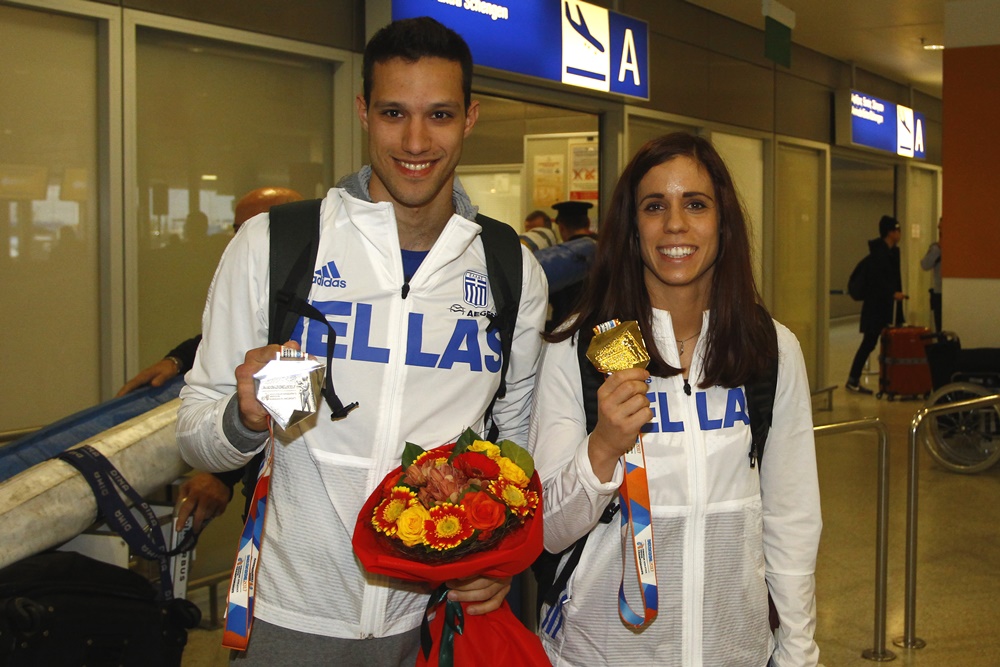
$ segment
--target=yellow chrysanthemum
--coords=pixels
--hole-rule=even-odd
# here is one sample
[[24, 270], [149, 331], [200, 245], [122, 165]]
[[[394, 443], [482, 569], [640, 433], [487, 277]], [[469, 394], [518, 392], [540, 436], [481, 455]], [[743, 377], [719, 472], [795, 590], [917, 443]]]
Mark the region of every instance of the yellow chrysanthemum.
[[484, 454], [495, 461], [501, 457], [499, 446], [491, 442], [479, 440], [475, 440], [467, 449], [468, 451], [479, 452]]
[[527, 487], [529, 480], [525, 472], [510, 459], [506, 457], [501, 457], [496, 461], [500, 469], [500, 475], [519, 487], [523, 488]]

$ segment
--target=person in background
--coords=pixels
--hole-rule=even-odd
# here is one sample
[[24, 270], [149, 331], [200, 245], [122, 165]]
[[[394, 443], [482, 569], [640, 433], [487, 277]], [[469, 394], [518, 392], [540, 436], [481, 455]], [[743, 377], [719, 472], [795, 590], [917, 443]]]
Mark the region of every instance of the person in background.
[[558, 244], [558, 239], [555, 232], [552, 228], [552, 220], [543, 210], [535, 210], [528, 214], [524, 222], [525, 232], [520, 235], [521, 242], [533, 251], [549, 248]]
[[[546, 298], [545, 276], [527, 248], [521, 247], [523, 283], [504, 395], [489, 410], [500, 384], [500, 360], [489, 316], [495, 300], [480, 287], [487, 274], [477, 210], [455, 176], [464, 142], [478, 119], [479, 104], [471, 99], [472, 56], [463, 38], [431, 18], [397, 20], [377, 32], [366, 45], [362, 65], [364, 92], [355, 99], [359, 120], [367, 135], [371, 164], [341, 180], [323, 199], [316, 266], [335, 268], [341, 279], [312, 286], [308, 299], [339, 331], [337, 357], [327, 370], [357, 407], [334, 414], [328, 404], [287, 431], [275, 430], [270, 488], [254, 585], [253, 632], [237, 663], [244, 666], [281, 664], [412, 665], [416, 661], [427, 592], [422, 586], [364, 573], [350, 542], [360, 508], [379, 480], [398, 464], [406, 441], [432, 447], [454, 441], [467, 427], [484, 434], [489, 420], [499, 428], [499, 438], [525, 443]], [[253, 375], [276, 357], [282, 346], [268, 344], [268, 216], [258, 216], [235, 237], [220, 264], [205, 308], [202, 345], [182, 392], [176, 433], [183, 457], [197, 469], [228, 470], [244, 465], [268, 444], [269, 415], [256, 397]], [[447, 582], [450, 599], [469, 603], [464, 612], [475, 615], [498, 609], [510, 587], [510, 579], [477, 578]], [[284, 346], [326, 358], [327, 328], [310, 319]]]
[[941, 248], [940, 243], [943, 219], [941, 218], [938, 225], [938, 240], [931, 243], [920, 263], [923, 270], [933, 272], [933, 279], [932, 286], [929, 290], [930, 298], [930, 307], [933, 314], [935, 325], [935, 331], [942, 332], [942, 307]]
[[[558, 555], [586, 535], [586, 546], [566, 585], [564, 602], [542, 607], [540, 637], [554, 665], [668, 664], [689, 667], [815, 667], [818, 662], [814, 572], [822, 524], [808, 381], [802, 351], [793, 333], [767, 315], [754, 282], [747, 224], [729, 172], [715, 149], [703, 138], [677, 132], [652, 140], [641, 147], [619, 178], [603, 223], [593, 266], [575, 317], [546, 338], [533, 399], [529, 444], [543, 484], [545, 550]], [[587, 350], [594, 327], [613, 319], [638, 322], [650, 359], [649, 366], [610, 373], [593, 395], [584, 396], [580, 350]], [[641, 432], [648, 483], [648, 508], [633, 513], [640, 536], [640, 515], [651, 517], [650, 535], [636, 543], [618, 520], [599, 521], [618, 496], [625, 472], [622, 456], [633, 449]], [[766, 375], [777, 359], [777, 381], [770, 432], [760, 466], [750, 464], [751, 435], [744, 386]], [[636, 564], [650, 547], [659, 615], [643, 622]], [[629, 603], [640, 623], [627, 625], [619, 616], [619, 592], [623, 577]], [[780, 620], [774, 634], [769, 626], [769, 592]], [[585, 405], [596, 403], [596, 426], [589, 428]], [[642, 500], [629, 471], [632, 505]]]
[[548, 214], [541, 210], [535, 210], [527, 215], [524, 222], [524, 227], [525, 231], [541, 228], [552, 229], [552, 221]]
[[[198, 533], [208, 521], [222, 514], [232, 497], [234, 484], [244, 477], [241, 469], [220, 473], [197, 473], [187, 478], [179, 488], [175, 511], [177, 529], [181, 528], [190, 516], [193, 530]], [[141, 371], [122, 386], [115, 397], [123, 396], [144, 386], [158, 387], [191, 369], [201, 338], [200, 334], [179, 344], [161, 360]], [[269, 186], [255, 189], [247, 193], [235, 203], [233, 228], [235, 234], [247, 220], [280, 204], [301, 200], [302, 196], [291, 188]]]
[[550, 332], [572, 314], [584, 288], [586, 277], [591, 264], [597, 243], [596, 236], [590, 229], [589, 211], [593, 205], [585, 201], [566, 201], [552, 205], [557, 212], [556, 223], [563, 242], [548, 250], [537, 252], [536, 256], [545, 271], [549, 286], [551, 313], [545, 329]]
[[866, 290], [859, 325], [863, 337], [852, 363], [845, 388], [852, 393], [871, 395], [873, 391], [860, 384], [861, 374], [869, 356], [877, 345], [883, 328], [894, 323], [901, 324], [903, 320], [901, 303], [908, 297], [902, 290], [899, 243], [902, 235], [899, 222], [893, 216], [883, 215], [879, 222], [880, 237], [869, 241], [869, 257], [866, 282]]

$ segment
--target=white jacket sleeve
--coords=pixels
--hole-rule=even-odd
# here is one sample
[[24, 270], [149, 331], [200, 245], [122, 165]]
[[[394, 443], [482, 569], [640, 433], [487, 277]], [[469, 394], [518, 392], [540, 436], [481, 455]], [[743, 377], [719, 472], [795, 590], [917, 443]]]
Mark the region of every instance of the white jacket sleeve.
[[193, 367], [186, 377], [186, 384], [180, 394], [182, 401], [177, 420], [177, 439], [183, 458], [195, 468], [211, 471], [233, 470], [244, 465], [265, 445], [266, 434], [259, 434], [259, 444], [244, 452], [232, 445], [223, 428], [226, 409], [236, 390], [235, 368], [244, 361], [246, 351], [266, 345], [268, 320], [269, 240], [267, 214], [262, 214], [249, 220], [227, 246], [211, 284], [202, 320], [202, 336]]
[[814, 639], [816, 620], [815, 595], [815, 565], [822, 525], [812, 420], [811, 399], [804, 361], [799, 345], [792, 332], [777, 323], [779, 346], [779, 370], [772, 424], [763, 455], [760, 472], [763, 513], [763, 531], [766, 580], [780, 620], [772, 662], [777, 667], [810, 667], [818, 664], [819, 650]]
[[521, 297], [513, 341], [510, 362], [506, 377], [506, 396], [498, 400], [492, 413], [499, 429], [499, 439], [509, 439], [522, 446], [527, 445], [532, 392], [534, 388], [547, 305], [547, 285], [544, 273], [530, 251], [522, 245], [522, 280]]
[[609, 483], [601, 483], [593, 471], [588, 454], [589, 436], [587, 432], [575, 338], [560, 343], [544, 345], [534, 395], [529, 443], [543, 486], [545, 548], [554, 554], [562, 551], [595, 527], [608, 503], [614, 498], [621, 483], [623, 473], [620, 464]]

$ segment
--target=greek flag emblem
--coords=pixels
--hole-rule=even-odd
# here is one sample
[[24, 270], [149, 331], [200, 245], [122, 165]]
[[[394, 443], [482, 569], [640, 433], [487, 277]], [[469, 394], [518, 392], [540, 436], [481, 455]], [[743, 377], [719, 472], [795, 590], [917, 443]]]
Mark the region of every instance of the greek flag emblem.
[[489, 293], [488, 280], [486, 275], [471, 270], [466, 272], [464, 279], [464, 301], [474, 307], [486, 307]]

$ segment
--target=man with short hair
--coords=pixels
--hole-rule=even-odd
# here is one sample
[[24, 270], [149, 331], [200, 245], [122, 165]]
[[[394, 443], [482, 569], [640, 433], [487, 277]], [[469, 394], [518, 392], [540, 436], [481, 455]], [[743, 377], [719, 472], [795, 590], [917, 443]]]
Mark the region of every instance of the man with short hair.
[[555, 232], [552, 228], [552, 220], [543, 210], [535, 210], [527, 215], [524, 222], [525, 232], [520, 235], [521, 242], [533, 251], [549, 248], [559, 243]]
[[866, 276], [866, 293], [864, 298], [859, 326], [863, 338], [854, 358], [845, 387], [849, 392], [869, 395], [874, 392], [860, 384], [861, 373], [868, 358], [877, 345], [883, 328], [895, 322], [900, 325], [903, 321], [901, 304], [908, 296], [902, 292], [899, 243], [902, 235], [899, 222], [893, 216], [883, 215], [879, 223], [880, 238], [868, 241], [870, 250]]
[[[428, 448], [454, 441], [467, 427], [484, 434], [488, 417], [499, 427], [500, 437], [525, 444], [545, 303], [545, 277], [527, 249], [520, 249], [524, 277], [504, 395], [487, 414], [500, 383], [501, 349], [499, 332], [489, 324], [496, 300], [464, 286], [488, 274], [476, 211], [454, 174], [465, 139], [477, 120], [479, 104], [471, 100], [472, 55], [461, 37], [430, 18], [397, 20], [374, 35], [363, 54], [364, 93], [355, 100], [360, 123], [367, 132], [371, 165], [343, 179], [322, 201], [316, 268], [337, 279], [313, 282], [307, 301], [324, 315], [337, 333], [332, 372], [339, 394], [359, 406], [335, 421], [328, 406], [285, 432], [275, 428], [270, 491], [256, 576], [253, 632], [240, 664], [413, 665], [428, 591], [421, 586], [365, 573], [352, 552], [351, 539], [362, 503], [400, 459], [406, 440]], [[242, 466], [268, 443], [268, 416], [255, 394], [253, 374], [275, 358], [281, 346], [268, 345], [268, 219], [261, 215], [242, 230], [221, 262], [205, 311], [202, 346], [183, 392], [177, 430], [182, 455], [197, 468], [224, 470]], [[475, 615], [498, 608], [510, 581], [480, 578], [448, 582], [450, 598], [469, 603], [464, 612]], [[303, 319], [285, 345], [325, 358], [329, 328]]]

